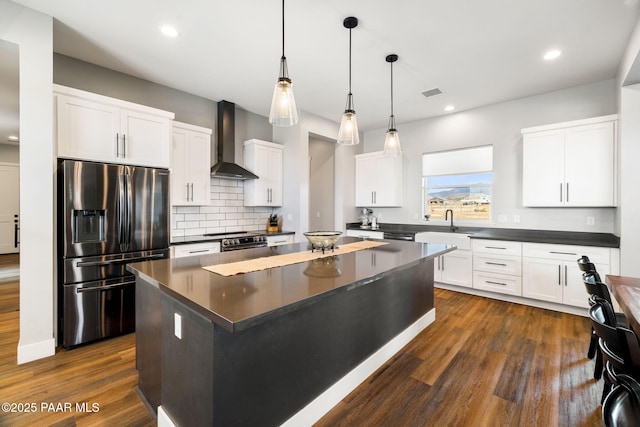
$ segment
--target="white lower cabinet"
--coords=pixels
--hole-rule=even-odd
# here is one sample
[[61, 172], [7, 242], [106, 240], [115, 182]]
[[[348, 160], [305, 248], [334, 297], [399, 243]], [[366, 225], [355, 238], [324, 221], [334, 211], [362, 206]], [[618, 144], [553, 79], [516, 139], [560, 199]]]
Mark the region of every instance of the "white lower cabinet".
[[587, 255], [596, 266], [598, 272], [603, 280], [605, 275], [611, 273], [610, 262], [610, 249], [606, 248], [585, 247], [579, 246], [527, 243], [523, 244], [523, 296], [525, 297], [568, 305], [587, 308], [588, 300], [581, 274], [576, 262], [580, 256]]
[[522, 296], [522, 242], [486, 240], [473, 240], [472, 244], [473, 252], [473, 287], [476, 289], [518, 296]]
[[267, 246], [273, 246], [284, 245], [289, 244], [294, 242], [294, 234], [287, 234], [285, 235], [279, 235], [267, 236]]
[[351, 237], [359, 237], [365, 239], [383, 239], [385, 234], [381, 231], [362, 230], [352, 229], [348, 229], [346, 232], [346, 236]]
[[215, 253], [219, 253], [221, 249], [220, 248], [220, 242], [204, 242], [200, 243], [194, 243], [190, 244], [178, 245], [171, 246], [171, 258], [180, 258], [192, 256], [197, 256]]
[[437, 282], [459, 286], [468, 287], [472, 287], [472, 256], [471, 251], [461, 250], [457, 250], [438, 256], [434, 261], [434, 281]]

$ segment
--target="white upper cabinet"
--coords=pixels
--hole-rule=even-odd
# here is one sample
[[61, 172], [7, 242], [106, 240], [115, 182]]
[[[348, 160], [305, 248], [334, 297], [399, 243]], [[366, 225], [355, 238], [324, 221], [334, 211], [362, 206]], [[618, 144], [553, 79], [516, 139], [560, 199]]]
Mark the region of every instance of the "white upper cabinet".
[[171, 159], [171, 204], [180, 206], [191, 205], [208, 205], [210, 200], [210, 171], [211, 129], [173, 121]]
[[616, 205], [616, 115], [595, 118], [533, 128], [523, 129], [523, 205], [533, 207], [603, 207]]
[[57, 118], [57, 133], [58, 157], [85, 160], [166, 168], [170, 167], [170, 150], [171, 124], [174, 114], [165, 111], [54, 84], [54, 94]]
[[358, 207], [398, 207], [402, 206], [402, 177], [403, 173], [402, 166], [402, 156], [390, 157], [384, 156], [383, 151], [356, 155], [355, 158], [355, 182], [356, 186], [355, 205]]
[[263, 141], [256, 139], [252, 139], [244, 142], [244, 167], [258, 176], [259, 179], [244, 180], [244, 206], [282, 206], [283, 198], [283, 146], [279, 144]]

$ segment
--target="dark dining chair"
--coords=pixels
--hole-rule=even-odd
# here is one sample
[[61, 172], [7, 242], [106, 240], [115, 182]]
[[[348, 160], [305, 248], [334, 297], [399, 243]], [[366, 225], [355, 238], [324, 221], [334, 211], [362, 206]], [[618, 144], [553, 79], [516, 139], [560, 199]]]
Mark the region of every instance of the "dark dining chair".
[[593, 305], [589, 310], [589, 315], [593, 328], [599, 339], [599, 350], [603, 360], [606, 364], [603, 392], [601, 402], [608, 395], [612, 387], [618, 384], [618, 377], [621, 373], [636, 378], [640, 378], [640, 344], [635, 333], [630, 329], [616, 325], [616, 317], [612, 306], [604, 299], [596, 297]]
[[620, 374], [617, 379], [618, 383], [607, 396], [602, 407], [602, 415], [605, 426], [610, 427], [625, 427], [640, 426], [640, 383], [635, 379], [624, 374]]

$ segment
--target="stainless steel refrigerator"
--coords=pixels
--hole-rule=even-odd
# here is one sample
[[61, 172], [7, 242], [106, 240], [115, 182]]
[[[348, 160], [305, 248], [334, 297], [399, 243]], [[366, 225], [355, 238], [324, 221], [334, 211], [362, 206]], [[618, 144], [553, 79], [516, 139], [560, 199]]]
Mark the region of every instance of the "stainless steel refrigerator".
[[58, 306], [59, 328], [62, 345], [67, 348], [106, 337], [132, 332], [135, 326], [135, 277], [126, 271], [126, 263], [169, 257], [169, 170], [68, 160], [58, 160], [58, 243], [59, 263]]

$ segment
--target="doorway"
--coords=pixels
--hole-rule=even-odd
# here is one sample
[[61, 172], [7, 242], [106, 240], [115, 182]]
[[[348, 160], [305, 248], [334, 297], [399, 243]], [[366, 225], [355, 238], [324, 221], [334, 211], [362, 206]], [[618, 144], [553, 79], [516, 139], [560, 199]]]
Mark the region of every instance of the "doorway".
[[19, 215], [20, 197], [19, 186], [20, 180], [19, 171], [19, 45], [0, 39], [0, 116], [0, 198], [1, 202], [0, 207], [0, 313], [15, 312], [19, 311], [19, 277], [20, 273], [19, 238]]
[[331, 231], [335, 229], [335, 153], [336, 141], [310, 134], [309, 139], [309, 212], [309, 231]]

